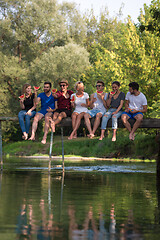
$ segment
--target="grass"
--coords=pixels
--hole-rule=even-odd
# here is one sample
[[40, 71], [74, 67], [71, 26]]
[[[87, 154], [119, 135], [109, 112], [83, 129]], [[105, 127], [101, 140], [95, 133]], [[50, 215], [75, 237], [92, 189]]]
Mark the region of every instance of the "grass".
[[[65, 156], [93, 157], [106, 158], [111, 158], [118, 159], [116, 158], [135, 159], [145, 159], [149, 161], [156, 158], [158, 154], [158, 146], [155, 141], [155, 136], [143, 133], [137, 135], [134, 142], [133, 142], [128, 139], [128, 135], [124, 135], [124, 133], [120, 132], [117, 137], [117, 142], [111, 142], [111, 134], [102, 141], [99, 141], [98, 138], [90, 139], [83, 137], [71, 140], [68, 140], [67, 137], [64, 137], [64, 150]], [[49, 144], [49, 137], [46, 145], [41, 144], [40, 142], [22, 141], [8, 143], [3, 146], [3, 153], [7, 156], [38, 156], [36, 155], [43, 156], [49, 154], [50, 142]], [[54, 136], [53, 148], [52, 153], [53, 156], [62, 156], [61, 136]]]

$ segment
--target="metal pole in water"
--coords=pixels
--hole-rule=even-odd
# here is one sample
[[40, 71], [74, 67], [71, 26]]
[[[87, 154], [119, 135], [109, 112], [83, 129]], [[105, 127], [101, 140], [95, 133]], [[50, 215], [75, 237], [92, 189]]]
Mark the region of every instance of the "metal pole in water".
[[61, 135], [62, 149], [62, 161], [63, 171], [64, 173], [64, 149], [63, 136], [63, 127], [61, 127]]
[[0, 150], [1, 164], [1, 172], [3, 169], [3, 164], [2, 151], [2, 134], [1, 121], [0, 122]]
[[53, 139], [53, 131], [51, 130], [50, 144], [49, 157], [49, 163], [48, 170], [50, 173], [51, 167], [51, 157], [52, 153]]

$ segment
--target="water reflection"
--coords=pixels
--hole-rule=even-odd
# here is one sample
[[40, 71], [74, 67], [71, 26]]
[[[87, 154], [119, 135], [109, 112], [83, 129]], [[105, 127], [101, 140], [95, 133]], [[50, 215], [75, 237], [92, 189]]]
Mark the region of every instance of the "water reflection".
[[[159, 191], [160, 184], [157, 179], [157, 190], [156, 187], [156, 174], [146, 171], [144, 174], [144, 166], [142, 173], [122, 173], [122, 166], [119, 173], [103, 172], [73, 172], [51, 171], [50, 175], [47, 171], [28, 171], [20, 170], [4, 172], [0, 179], [0, 239], [4, 239], [3, 234], [5, 234], [5, 240], [16, 239], [67, 240], [103, 240], [154, 239], [160, 237], [160, 231], [159, 227], [160, 223], [160, 189]], [[117, 166], [114, 162], [113, 170]], [[129, 168], [126, 164], [124, 169]]]
[[68, 237], [64, 238], [63, 233], [64, 229], [58, 225], [58, 223], [54, 221], [52, 212], [47, 217], [47, 213], [45, 209], [45, 203], [44, 199], [41, 199], [39, 204], [41, 212], [41, 217], [39, 215], [40, 225], [35, 223], [33, 207], [32, 204], [26, 204], [25, 198], [22, 204], [18, 218], [17, 229], [16, 227], [17, 239], [32, 239], [34, 235], [37, 239], [41, 239], [45, 240], [54, 239], [62, 239], [81, 240], [79, 239], [88, 240], [114, 240], [118, 239], [122, 240], [133, 239], [143, 239], [138, 229], [138, 226], [134, 222], [133, 215], [133, 211], [131, 210], [128, 211], [128, 216], [125, 223], [120, 223], [120, 230], [116, 228], [116, 218], [115, 214], [114, 203], [111, 207], [110, 212], [110, 219], [108, 228], [106, 227], [105, 216], [101, 210], [99, 212], [99, 216], [96, 220], [93, 215], [93, 206], [90, 206], [85, 218], [80, 227], [78, 223], [75, 215], [76, 215], [75, 207], [72, 205], [68, 205], [68, 214], [69, 220], [68, 233]]

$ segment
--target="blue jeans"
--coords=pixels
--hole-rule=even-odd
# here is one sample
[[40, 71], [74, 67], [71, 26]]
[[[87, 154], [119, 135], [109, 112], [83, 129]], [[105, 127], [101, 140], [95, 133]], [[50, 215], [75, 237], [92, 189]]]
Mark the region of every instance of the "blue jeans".
[[32, 111], [31, 114], [31, 116], [25, 114], [28, 112], [25, 110], [21, 110], [18, 114], [19, 122], [22, 132], [24, 132], [29, 133], [30, 123], [30, 119], [34, 117], [36, 113], [36, 111]]
[[118, 125], [117, 120], [122, 114], [122, 111], [120, 111], [116, 114], [113, 115], [111, 114], [117, 110], [113, 108], [110, 108], [104, 115], [102, 119], [101, 128], [102, 129], [106, 129], [107, 123], [110, 118], [112, 118], [112, 129], [117, 129]]

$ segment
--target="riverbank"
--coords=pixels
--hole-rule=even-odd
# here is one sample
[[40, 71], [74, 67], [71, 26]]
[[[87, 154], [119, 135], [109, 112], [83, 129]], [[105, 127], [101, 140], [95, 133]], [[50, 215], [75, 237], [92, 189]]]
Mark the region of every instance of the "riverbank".
[[[101, 141], [98, 140], [98, 138], [93, 139], [89, 139], [85, 137], [81, 137], [73, 140], [68, 140], [67, 137], [64, 137], [64, 152], [65, 156], [72, 156], [80, 158], [89, 158], [87, 157], [105, 159], [112, 158], [119, 159], [123, 158], [128, 159], [156, 160], [158, 155], [158, 145], [155, 140], [155, 136], [150, 135], [142, 133], [137, 135], [134, 142], [129, 140], [127, 136], [119, 134], [116, 142], [112, 142], [110, 135]], [[44, 145], [39, 142], [24, 141], [12, 142], [3, 145], [3, 154], [8, 157], [11, 156], [48, 156], [50, 144], [50, 137], [48, 137], [47, 144]], [[53, 145], [52, 156], [61, 156], [62, 153], [61, 138], [60, 136], [54, 136]]]

